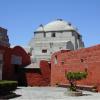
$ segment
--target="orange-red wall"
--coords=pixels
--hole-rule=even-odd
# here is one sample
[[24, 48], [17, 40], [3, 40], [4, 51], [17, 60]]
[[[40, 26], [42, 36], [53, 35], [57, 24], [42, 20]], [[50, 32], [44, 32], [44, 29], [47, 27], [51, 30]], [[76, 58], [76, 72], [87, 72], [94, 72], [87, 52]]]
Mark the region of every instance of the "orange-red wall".
[[[24, 73], [25, 77], [24, 75], [25, 80], [29, 86], [46, 86], [51, 84], [52, 85], [68, 83], [68, 81], [65, 77], [65, 71], [85, 71], [86, 67], [88, 72], [88, 77], [85, 79], [78, 82], [79, 84], [94, 85], [98, 86], [99, 92], [100, 90], [100, 45], [96, 45], [98, 46], [95, 46], [78, 50], [74, 51], [68, 51], [64, 50], [57, 52], [52, 55], [51, 61], [51, 65], [46, 61], [42, 60], [40, 63], [40, 71], [41, 73], [34, 72], [34, 69], [28, 69], [28, 71], [25, 71]], [[15, 55], [23, 57], [22, 58], [22, 64], [17, 67], [23, 67], [29, 64], [30, 64], [30, 57], [21, 47], [17, 46], [13, 48], [11, 48], [0, 46], [0, 53], [4, 54], [3, 55], [3, 61], [4, 59], [3, 66], [3, 79], [14, 80], [12, 79], [17, 79], [18, 77], [22, 77], [22, 81], [23, 79], [23, 75], [21, 76], [21, 74], [16, 74], [14, 70], [14, 65], [11, 64], [11, 55]], [[55, 64], [55, 56], [57, 56], [57, 64]], [[83, 59], [83, 63], [82, 61]]]
[[47, 84], [50, 85], [51, 73], [51, 66], [49, 62], [48, 64], [48, 61], [41, 60], [40, 65], [40, 67], [43, 79], [47, 82], [45, 83], [49, 83]]
[[8, 78], [8, 80], [17, 78], [16, 77], [15, 68], [14, 70], [14, 66], [15, 65], [11, 64], [11, 56], [14, 55], [22, 57], [22, 64], [18, 66], [20, 66], [20, 67], [30, 64], [30, 57], [24, 50], [24, 49], [19, 46], [17, 46], [13, 48], [11, 48], [0, 46], [0, 51], [3, 55], [3, 75], [2, 75], [4, 80], [5, 78], [7, 80]]
[[[88, 77], [85, 79], [77, 83], [80, 83], [78, 84], [94, 85], [98, 86], [100, 92], [100, 45], [98, 45], [96, 46], [91, 47], [78, 50], [74, 51], [68, 51], [64, 52], [60, 51], [53, 54], [51, 60], [51, 85], [59, 84], [63, 84], [68, 83], [68, 81], [65, 77], [65, 71], [85, 71], [86, 67], [88, 72]], [[57, 56], [57, 64], [55, 64], [55, 56]], [[82, 61], [83, 59], [83, 63]]]
[[[23, 68], [31, 63], [30, 58], [30, 57], [24, 50], [24, 49], [19, 46], [13, 47], [15, 48], [10, 48], [2, 46], [0, 46], [0, 53], [4, 54], [3, 55], [3, 80], [18, 80], [18, 83], [20, 80], [20, 83], [24, 85], [27, 84], [29, 86], [45, 86], [50, 85], [50, 66], [47, 61], [41, 61], [40, 64], [40, 69], [37, 69], [41, 71], [38, 73], [39, 72], [35, 72], [34, 65], [32, 69], [28, 68], [28, 69]], [[21, 65], [17, 65], [18, 69], [19, 67], [18, 71], [19, 69], [20, 71], [16, 73], [15, 70], [15, 65], [11, 64], [11, 59], [12, 55], [20, 56], [22, 59], [22, 63]]]
[[[42, 60], [40, 63], [40, 72], [42, 73], [35, 73], [34, 70], [36, 69], [32, 69], [29, 71], [25, 72], [27, 83], [29, 86], [46, 86], [50, 85], [50, 66], [47, 61]], [[33, 67], [34, 67], [34, 66], [33, 65]]]

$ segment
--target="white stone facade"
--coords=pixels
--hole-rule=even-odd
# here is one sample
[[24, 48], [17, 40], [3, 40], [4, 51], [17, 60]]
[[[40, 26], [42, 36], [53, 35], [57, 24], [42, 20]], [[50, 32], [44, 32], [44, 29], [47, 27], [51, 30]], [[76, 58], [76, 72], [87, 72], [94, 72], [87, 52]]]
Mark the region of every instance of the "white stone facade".
[[57, 52], [55, 51], [64, 50], [62, 49], [67, 50], [65, 49], [74, 50], [79, 49], [84, 47], [84, 44], [82, 40], [82, 37], [77, 31], [71, 24], [64, 21], [60, 19], [57, 20], [52, 22], [49, 23], [49, 24], [42, 26], [44, 25], [40, 25], [38, 29], [34, 32], [34, 38], [32, 38], [29, 44], [30, 50], [30, 51], [32, 54], [32, 62], [38, 63], [37, 66], [39, 63], [39, 61], [42, 60], [46, 60], [50, 61], [50, 60], [52, 53]]

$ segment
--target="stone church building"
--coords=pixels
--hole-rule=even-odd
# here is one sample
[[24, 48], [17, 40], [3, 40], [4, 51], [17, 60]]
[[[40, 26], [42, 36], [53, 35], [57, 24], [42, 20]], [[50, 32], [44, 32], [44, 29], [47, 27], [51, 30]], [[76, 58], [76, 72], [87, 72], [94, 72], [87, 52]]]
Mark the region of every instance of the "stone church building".
[[[29, 44], [30, 50], [30, 51], [32, 54], [31, 59], [32, 57], [32, 61], [37, 68], [39, 65], [40, 60], [45, 60], [50, 61], [51, 57], [52, 54], [57, 51], [62, 50], [73, 50], [80, 49], [84, 47], [84, 42], [82, 40], [82, 36], [78, 31], [72, 24], [61, 19], [56, 19], [58, 20], [55, 20], [45, 25], [42, 25], [42, 24], [38, 27], [34, 33], [34, 37], [31, 40]], [[36, 62], [36, 66], [35, 64]]]

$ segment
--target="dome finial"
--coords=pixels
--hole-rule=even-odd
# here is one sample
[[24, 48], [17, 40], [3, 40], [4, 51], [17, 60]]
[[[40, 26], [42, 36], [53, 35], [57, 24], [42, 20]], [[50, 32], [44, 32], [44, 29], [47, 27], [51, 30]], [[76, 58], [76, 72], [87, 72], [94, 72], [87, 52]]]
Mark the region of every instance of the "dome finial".
[[43, 24], [38, 25], [41, 27], [43, 27]]
[[56, 19], [59, 21], [63, 21], [64, 20], [60, 18]]

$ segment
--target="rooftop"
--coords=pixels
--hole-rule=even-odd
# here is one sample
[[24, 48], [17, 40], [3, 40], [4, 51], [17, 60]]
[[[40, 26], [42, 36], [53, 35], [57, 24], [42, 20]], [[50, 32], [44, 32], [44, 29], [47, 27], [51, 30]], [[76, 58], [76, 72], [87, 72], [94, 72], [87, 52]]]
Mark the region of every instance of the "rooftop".
[[59, 31], [72, 30], [77, 30], [70, 24], [72, 23], [67, 22], [62, 19], [58, 19], [56, 20], [55, 20], [45, 25], [43, 25], [41, 24], [37, 29], [35, 32], [46, 31]]

